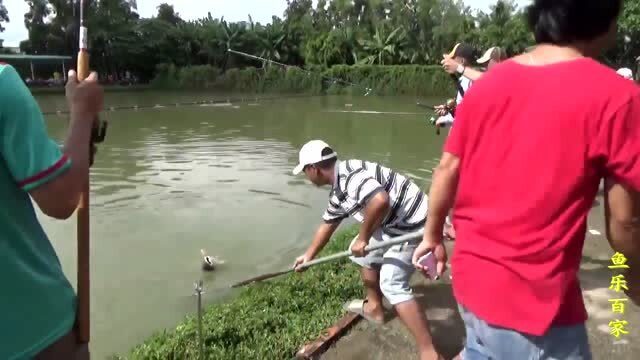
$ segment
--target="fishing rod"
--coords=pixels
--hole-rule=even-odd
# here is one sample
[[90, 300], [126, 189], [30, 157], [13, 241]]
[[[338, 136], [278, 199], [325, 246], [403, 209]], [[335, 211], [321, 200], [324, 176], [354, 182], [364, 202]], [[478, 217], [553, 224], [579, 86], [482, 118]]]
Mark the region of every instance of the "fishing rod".
[[[382, 242], [374, 245], [368, 245], [365, 249], [366, 253], [376, 250], [408, 242], [416, 239], [422, 237], [424, 229], [411, 233], [399, 236], [391, 240]], [[306, 262], [299, 266], [298, 269], [306, 269], [313, 266], [326, 263], [331, 262], [352, 256], [353, 254], [350, 249], [345, 251], [317, 259]], [[294, 272], [297, 269], [294, 268], [278, 272], [265, 274], [246, 280], [231, 285], [232, 289], [243, 286], [256, 282], [261, 281]]]
[[[88, 344], [90, 337], [90, 227], [89, 194], [90, 196], [90, 171], [88, 171], [86, 181], [83, 185], [80, 202], [77, 211], [77, 287], [78, 297], [77, 312], [78, 342], [82, 344]], [[82, 81], [89, 76], [89, 71], [88, 30], [85, 23], [85, 8], [86, 4], [85, 0], [80, 0], [79, 33], [79, 47], [77, 59], [77, 72], [78, 80]], [[101, 124], [100, 120], [97, 116], [94, 120], [88, 151], [89, 151], [89, 168], [93, 164], [95, 144], [103, 141], [106, 134], [106, 122]]]
[[[459, 81], [459, 77], [454, 74], [449, 74], [450, 79], [453, 81], [456, 88], [462, 97], [464, 96], [465, 92], [461, 85]], [[455, 110], [456, 104], [453, 99], [449, 99], [444, 105], [444, 109], [452, 116], [455, 116]], [[419, 102], [416, 102], [416, 106], [420, 107], [435, 111], [438, 109], [438, 106], [432, 105], [423, 104]], [[433, 117], [428, 121], [436, 127], [436, 134], [440, 136], [440, 130], [441, 126], [437, 124], [437, 120]], [[452, 58], [453, 58], [457, 50], [461, 43], [457, 43], [449, 54], [445, 55]]]
[[[263, 62], [267, 62], [281, 66], [285, 68], [296, 68], [303, 72], [307, 74], [314, 74], [314, 72], [305, 69], [298, 66], [285, 64], [269, 59], [239, 51], [228, 49], [227, 51], [235, 54]], [[350, 86], [357, 87], [361, 88], [365, 90], [364, 96], [370, 95], [373, 90], [371, 88], [367, 87], [341, 79], [337, 78], [333, 78], [325, 75], [319, 75], [323, 78], [331, 81], [341, 83]]]

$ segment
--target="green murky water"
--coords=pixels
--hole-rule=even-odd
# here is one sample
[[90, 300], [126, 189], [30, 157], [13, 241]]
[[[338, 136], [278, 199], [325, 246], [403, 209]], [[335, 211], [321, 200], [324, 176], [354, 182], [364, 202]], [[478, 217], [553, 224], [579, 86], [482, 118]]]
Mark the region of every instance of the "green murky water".
[[[444, 139], [437, 136], [413, 98], [387, 97], [332, 97], [326, 96], [238, 102], [221, 106], [169, 106], [157, 109], [105, 112], [110, 125], [106, 141], [100, 147], [91, 177], [92, 351], [95, 358], [101, 359], [115, 352], [123, 353], [157, 330], [174, 327], [185, 315], [196, 311], [193, 283], [203, 277], [206, 303], [234, 294], [228, 289], [229, 284], [254, 275], [286, 268], [307, 246], [326, 204], [327, 189], [317, 188], [290, 172], [297, 160], [297, 148], [310, 139], [321, 138], [333, 146], [342, 158], [355, 157], [383, 163], [414, 178], [419, 185], [427, 187]], [[75, 220], [63, 222], [46, 218], [39, 214], [59, 254], [65, 270], [75, 285], [76, 263]], [[106, 106], [125, 105], [173, 104], [177, 102], [213, 99], [210, 94], [132, 93], [109, 93]], [[200, 248], [226, 261], [216, 272], [203, 274], [200, 269]], [[51, 136], [61, 140], [68, 120], [64, 116], [47, 116]], [[63, 109], [64, 99], [57, 94], [37, 97], [44, 111]]]

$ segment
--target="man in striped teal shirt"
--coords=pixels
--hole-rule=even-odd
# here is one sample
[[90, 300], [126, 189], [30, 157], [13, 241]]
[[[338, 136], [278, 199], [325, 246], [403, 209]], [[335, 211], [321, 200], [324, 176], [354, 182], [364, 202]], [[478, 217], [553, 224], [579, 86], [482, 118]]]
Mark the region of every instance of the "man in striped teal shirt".
[[70, 74], [67, 90], [71, 116], [68, 136], [62, 149], [48, 137], [43, 117], [38, 105], [14, 68], [6, 64], [0, 64], [0, 198], [3, 202], [0, 208], [0, 281], [2, 288], [0, 299], [0, 359], [77, 359], [88, 358], [88, 350], [78, 351], [73, 329], [76, 315], [76, 296], [73, 288], [64, 274], [56, 253], [38, 220], [31, 199], [46, 215], [60, 219], [70, 218], [79, 201], [83, 183], [88, 180], [89, 142], [93, 120], [102, 107], [102, 93], [94, 74], [78, 85], [74, 72]]
[[346, 309], [361, 315], [370, 321], [381, 324], [384, 317], [382, 303], [383, 294], [395, 309], [416, 340], [421, 360], [436, 360], [439, 356], [434, 347], [424, 311], [414, 298], [408, 281], [415, 270], [411, 260], [419, 238], [413, 242], [373, 251], [365, 255], [364, 248], [368, 245], [386, 241], [393, 237], [417, 231], [423, 228], [427, 214], [427, 197], [415, 183], [405, 176], [389, 168], [376, 163], [354, 159], [343, 161], [338, 160], [337, 155], [328, 144], [320, 140], [312, 140], [303, 146], [299, 154], [299, 163], [292, 173], [296, 175], [303, 172], [311, 182], [318, 186], [331, 185], [327, 209], [323, 216], [324, 223], [320, 225], [308, 250], [295, 261], [294, 268], [313, 259], [322, 250], [343, 219], [350, 217], [361, 223], [360, 232], [350, 245], [355, 256], [350, 259], [361, 266], [361, 274], [367, 295], [366, 300], [354, 300], [345, 305]]

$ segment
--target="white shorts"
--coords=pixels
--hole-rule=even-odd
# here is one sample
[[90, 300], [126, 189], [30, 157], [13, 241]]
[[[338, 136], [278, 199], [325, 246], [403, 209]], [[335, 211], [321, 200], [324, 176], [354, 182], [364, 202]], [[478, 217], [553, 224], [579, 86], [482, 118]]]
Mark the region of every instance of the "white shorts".
[[[414, 251], [418, 245], [420, 238], [411, 242], [377, 250], [368, 253], [363, 257], [349, 257], [353, 262], [363, 267], [370, 269], [379, 269], [379, 283], [381, 291], [392, 306], [415, 298], [409, 285], [409, 281], [415, 269], [412, 263], [412, 258]], [[369, 241], [370, 246], [384, 241], [388, 241], [392, 238], [385, 234], [379, 228], [373, 235]], [[351, 242], [350, 247], [354, 244], [358, 237], [357, 235]]]

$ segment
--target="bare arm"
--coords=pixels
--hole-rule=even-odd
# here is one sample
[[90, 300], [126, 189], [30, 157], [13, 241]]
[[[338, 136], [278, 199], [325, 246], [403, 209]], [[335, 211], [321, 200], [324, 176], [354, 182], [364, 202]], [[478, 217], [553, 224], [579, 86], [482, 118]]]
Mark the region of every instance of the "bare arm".
[[83, 184], [88, 180], [89, 148], [89, 140], [91, 133], [91, 121], [87, 120], [94, 116], [90, 113], [81, 111], [75, 111], [71, 113], [70, 127], [64, 147], [63, 152], [69, 156], [71, 160], [71, 166], [67, 171], [49, 182], [32, 190], [30, 194], [40, 208], [47, 215], [59, 219], [67, 219], [73, 214], [79, 202]]
[[364, 215], [364, 220], [360, 227], [359, 236], [359, 240], [368, 245], [369, 240], [375, 231], [377, 229], [381, 226], [383, 220], [390, 208], [389, 194], [386, 191], [382, 190], [373, 195], [366, 205]]
[[604, 204], [604, 209], [606, 232], [608, 240], [613, 250], [624, 254], [630, 261], [640, 266], [640, 194], [620, 184], [613, 183], [609, 181], [605, 181]]
[[[458, 69], [461, 64], [456, 61], [452, 58], [447, 56], [440, 62], [443, 66], [444, 70], [450, 74], [454, 74], [458, 73]], [[479, 71], [468, 66], [464, 66], [464, 70], [461, 74], [472, 81], [476, 81], [483, 76], [483, 72]]]
[[63, 151], [71, 160], [71, 167], [65, 173], [29, 192], [43, 212], [49, 216], [60, 219], [66, 219], [73, 214], [79, 202], [84, 185], [88, 181], [90, 144], [91, 130], [98, 113], [102, 110], [103, 102], [103, 91], [98, 82], [97, 73], [93, 72], [83, 81], [79, 83], [75, 71], [70, 71], [66, 88], [66, 95], [70, 109], [70, 125]]
[[623, 254], [628, 260], [627, 264], [629, 267], [625, 273], [625, 277], [628, 283], [628, 290], [625, 291], [629, 297], [635, 304], [640, 306], [640, 194], [620, 184], [613, 183], [609, 181], [605, 181], [605, 197], [604, 206], [606, 233], [609, 242], [613, 250]]
[[433, 179], [429, 194], [429, 212], [425, 226], [424, 238], [434, 243], [428, 245], [434, 246], [442, 242], [442, 233], [447, 214], [453, 204], [455, 196], [458, 180], [460, 162], [458, 158], [450, 153], [444, 152], [440, 162], [433, 173]]
[[484, 73], [478, 70], [469, 67], [465, 67], [464, 71], [463, 71], [462, 75], [473, 81], [475, 81], [481, 78], [482, 77]]
[[340, 225], [340, 221], [335, 222], [321, 224], [317, 229], [311, 244], [305, 253], [305, 256], [309, 259], [313, 259], [326, 245], [335, 231]]

